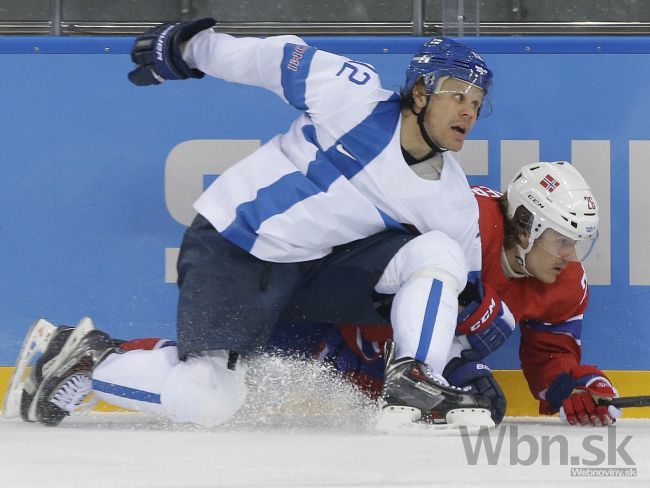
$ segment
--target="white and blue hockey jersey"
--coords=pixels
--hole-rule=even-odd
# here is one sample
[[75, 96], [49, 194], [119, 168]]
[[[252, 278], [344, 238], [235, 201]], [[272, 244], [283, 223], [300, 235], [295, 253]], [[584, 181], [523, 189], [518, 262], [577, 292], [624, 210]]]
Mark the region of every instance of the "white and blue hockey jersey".
[[224, 172], [195, 203], [195, 208], [225, 237], [260, 259], [277, 262], [294, 262], [319, 258], [331, 253], [332, 247], [409, 223], [423, 233], [440, 230], [459, 243], [467, 256], [469, 269], [480, 269], [480, 243], [478, 239], [478, 207], [462, 170], [452, 154], [446, 151], [440, 180], [426, 180], [415, 174], [403, 159], [400, 144], [401, 102], [398, 93], [381, 88], [379, 77], [372, 66], [307, 46], [299, 37], [237, 38], [207, 30], [193, 37], [184, 48], [184, 61], [207, 74], [224, 80], [267, 88], [303, 112], [286, 133], [275, 137], [252, 154]]

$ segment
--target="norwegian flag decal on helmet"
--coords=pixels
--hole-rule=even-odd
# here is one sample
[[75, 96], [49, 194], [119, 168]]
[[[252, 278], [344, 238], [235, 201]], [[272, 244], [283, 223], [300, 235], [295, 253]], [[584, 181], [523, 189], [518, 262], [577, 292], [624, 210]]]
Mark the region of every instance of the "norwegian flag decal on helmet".
[[552, 177], [553, 176], [547, 174], [540, 182], [540, 185], [544, 187], [548, 192], [552, 192], [561, 184], [556, 180]]

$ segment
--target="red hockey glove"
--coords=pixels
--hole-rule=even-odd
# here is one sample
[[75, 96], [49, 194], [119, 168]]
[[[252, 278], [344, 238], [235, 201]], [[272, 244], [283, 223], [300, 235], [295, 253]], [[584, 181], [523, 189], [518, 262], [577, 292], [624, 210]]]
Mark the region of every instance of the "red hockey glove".
[[555, 406], [559, 406], [559, 412], [562, 420], [572, 425], [582, 425], [605, 426], [613, 424], [621, 414], [621, 410], [612, 406], [597, 405], [597, 402], [602, 399], [610, 399], [620, 396], [611, 383], [599, 369], [593, 366], [582, 365], [573, 368], [567, 373], [561, 374], [547, 390], [547, 399]]

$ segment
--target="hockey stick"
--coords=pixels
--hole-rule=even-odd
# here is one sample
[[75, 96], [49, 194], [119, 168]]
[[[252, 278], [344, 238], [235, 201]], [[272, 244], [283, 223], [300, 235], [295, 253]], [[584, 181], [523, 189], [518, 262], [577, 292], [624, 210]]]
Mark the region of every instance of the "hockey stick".
[[632, 397], [623, 397], [613, 398], [609, 400], [605, 400], [603, 399], [599, 400], [598, 404], [607, 406], [611, 405], [617, 408], [636, 407], [650, 407], [650, 396], [634, 396]]

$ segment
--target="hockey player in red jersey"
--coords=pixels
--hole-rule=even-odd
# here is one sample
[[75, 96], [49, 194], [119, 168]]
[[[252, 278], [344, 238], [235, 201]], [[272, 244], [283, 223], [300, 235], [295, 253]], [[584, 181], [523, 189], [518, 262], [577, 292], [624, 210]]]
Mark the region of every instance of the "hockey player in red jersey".
[[[483, 262], [481, 276], [484, 296], [479, 309], [484, 310], [491, 299], [506, 302], [520, 328], [521, 338], [519, 354], [523, 371], [532, 393], [540, 402], [540, 413], [547, 414], [558, 412], [570, 424], [595, 425], [610, 425], [621, 412], [613, 407], [597, 406], [598, 399], [617, 397], [617, 392], [604, 374], [597, 367], [581, 364], [581, 327], [589, 296], [587, 278], [581, 262], [588, 255], [596, 240], [598, 224], [598, 206], [589, 186], [573, 166], [565, 162], [531, 164], [523, 167], [510, 184], [505, 195], [480, 187], [474, 189], [479, 204]], [[490, 352], [499, 341], [490, 345], [489, 341], [474, 341], [481, 357]], [[476, 322], [465, 316], [458, 329], [471, 328]], [[484, 330], [496, 327], [494, 322]]]

